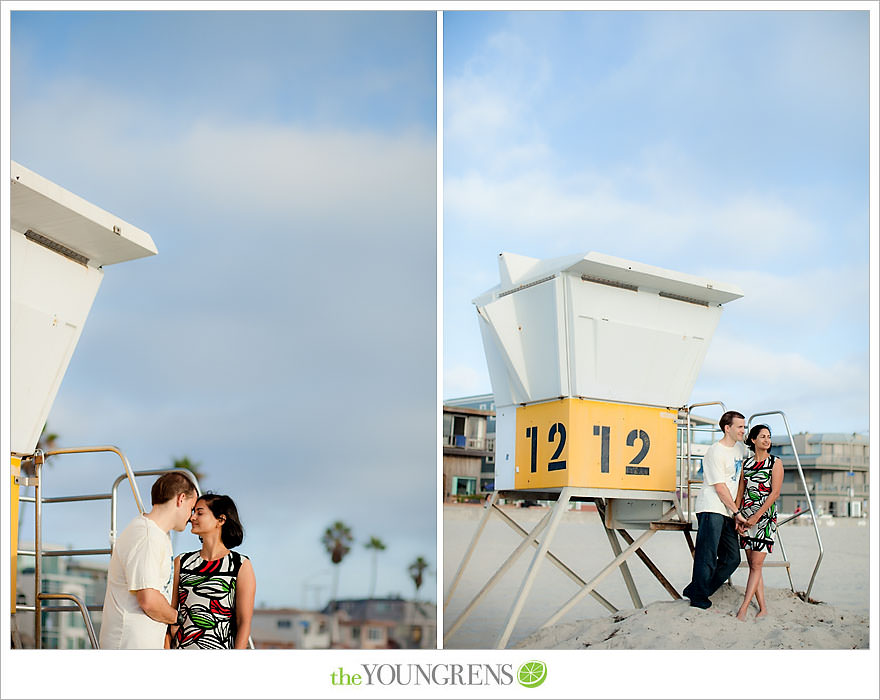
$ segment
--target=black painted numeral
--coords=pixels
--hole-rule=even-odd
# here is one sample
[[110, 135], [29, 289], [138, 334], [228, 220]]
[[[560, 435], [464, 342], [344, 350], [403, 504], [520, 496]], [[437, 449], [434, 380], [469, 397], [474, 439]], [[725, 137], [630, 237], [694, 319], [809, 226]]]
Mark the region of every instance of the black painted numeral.
[[630, 461], [630, 465], [626, 467], [626, 474], [631, 475], [650, 475], [650, 467], [642, 467], [634, 466], [641, 463], [647, 455], [650, 448], [650, 439], [648, 434], [644, 430], [638, 429], [633, 429], [628, 435], [626, 441], [627, 446], [633, 447], [637, 439], [641, 441], [641, 448], [637, 455]]
[[526, 427], [526, 438], [531, 440], [530, 449], [530, 471], [534, 474], [537, 470], [537, 450], [538, 442], [537, 444], [538, 433], [537, 426]]
[[601, 433], [601, 452], [600, 450], [601, 473], [609, 473], [610, 469], [610, 459], [609, 455], [610, 451], [610, 426], [605, 426], [593, 425], [593, 434], [598, 437]]
[[558, 460], [565, 446], [566, 438], [566, 431], [563, 423], [559, 422], [551, 426], [548, 436], [548, 441], [552, 444], [555, 440], [557, 435], [559, 435], [559, 442], [550, 462], [548, 464], [548, 471], [562, 470], [566, 469], [566, 460]]
[[[567, 461], [559, 459], [565, 447], [566, 441], [566, 429], [563, 423], [557, 422], [551, 426], [547, 439], [549, 443], [558, 443], [551, 459], [547, 465], [547, 470], [552, 471], [563, 470], [567, 468]], [[537, 473], [538, 432], [538, 426], [530, 426], [525, 429], [525, 438], [530, 441], [530, 473]]]

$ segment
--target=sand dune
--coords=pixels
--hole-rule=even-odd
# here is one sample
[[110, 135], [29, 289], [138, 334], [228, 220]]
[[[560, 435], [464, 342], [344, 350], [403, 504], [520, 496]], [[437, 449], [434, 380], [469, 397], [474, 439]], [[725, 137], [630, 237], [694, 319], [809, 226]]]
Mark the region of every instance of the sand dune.
[[675, 649], [701, 650], [706, 649], [868, 649], [868, 620], [866, 616], [843, 611], [824, 603], [814, 604], [805, 602], [789, 590], [767, 589], [765, 593], [770, 614], [759, 619], [753, 618], [758, 609], [754, 604], [747, 620], [742, 622], [734, 618], [744, 595], [742, 587], [725, 585], [713, 597], [713, 607], [707, 610], [692, 608], [686, 600], [655, 602], [643, 608], [626, 610], [613, 615], [554, 625], [533, 634], [516, 644], [514, 648], [549, 649], [640, 649], [648, 650]]

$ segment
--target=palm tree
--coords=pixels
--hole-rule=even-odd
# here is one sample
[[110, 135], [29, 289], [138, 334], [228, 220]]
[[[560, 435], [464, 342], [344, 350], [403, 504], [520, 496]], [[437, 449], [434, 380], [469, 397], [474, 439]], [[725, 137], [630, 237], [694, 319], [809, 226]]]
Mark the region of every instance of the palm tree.
[[408, 566], [408, 572], [414, 583], [416, 591], [416, 600], [418, 597], [418, 592], [423, 582], [423, 574], [430, 564], [421, 556], [419, 556]]
[[[192, 473], [198, 485], [198, 493], [202, 493], [201, 481], [205, 478], [205, 473], [199, 469], [202, 463], [191, 460], [186, 454], [181, 457], [172, 458], [171, 468], [176, 469], [182, 469]], [[172, 530], [172, 542], [176, 552], [177, 537], [179, 533], [175, 530]]]
[[334, 610], [338, 591], [339, 570], [338, 566], [344, 558], [349, 552], [354, 539], [350, 527], [341, 521], [336, 521], [330, 526], [326, 528], [321, 540], [330, 556], [333, 566], [334, 576], [332, 600], [334, 604]]
[[[59, 435], [52, 432], [47, 432], [48, 424], [46, 423], [42, 428], [35, 450], [42, 450], [44, 453], [55, 449], [58, 445]], [[17, 540], [20, 541], [25, 507], [27, 500], [19, 503]], [[50, 464], [51, 457], [45, 457], [43, 467]], [[25, 487], [24, 496], [29, 495], [29, 487]], [[30, 471], [29, 475], [33, 476], [36, 472]], [[29, 468], [33, 471], [33, 465]]]
[[387, 548], [383, 541], [377, 537], [371, 536], [370, 540], [365, 544], [365, 548], [372, 550], [372, 573], [369, 597], [370, 599], [374, 598], [377, 576], [377, 561], [378, 553], [385, 550]]
[[44, 452], [53, 450], [57, 446], [57, 442], [59, 438], [59, 435], [55, 433], [47, 433], [48, 424], [44, 424], [36, 448], [44, 451]]
[[183, 469], [192, 473], [195, 478], [200, 484], [201, 480], [205, 478], [205, 473], [199, 469], [202, 463], [193, 461], [186, 455], [176, 458], [172, 458], [172, 463], [171, 468], [178, 469]]

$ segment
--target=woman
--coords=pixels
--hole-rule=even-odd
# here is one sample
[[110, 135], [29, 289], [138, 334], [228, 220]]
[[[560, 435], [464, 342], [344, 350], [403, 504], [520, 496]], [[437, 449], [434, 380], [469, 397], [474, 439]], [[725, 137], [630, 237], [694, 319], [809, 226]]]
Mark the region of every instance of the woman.
[[202, 496], [196, 501], [190, 521], [192, 533], [199, 536], [202, 542], [201, 550], [182, 554], [174, 561], [174, 582], [172, 604], [178, 608], [178, 626], [172, 627], [173, 646], [182, 649], [244, 649], [248, 647], [256, 586], [253, 568], [248, 558], [232, 550], [243, 541], [243, 531], [234, 502], [228, 496], [208, 493]]
[[757, 599], [759, 611], [756, 617], [764, 617], [767, 613], [764, 592], [762, 568], [766, 555], [772, 551], [776, 526], [776, 501], [780, 493], [784, 475], [782, 461], [769, 453], [771, 442], [770, 429], [765, 425], [756, 425], [750, 429], [745, 444], [755, 453], [745, 459], [735, 506], [747, 521], [739, 529], [741, 548], [745, 549], [749, 568], [749, 573], [744, 600], [737, 614], [738, 620], [745, 620], [752, 597]]

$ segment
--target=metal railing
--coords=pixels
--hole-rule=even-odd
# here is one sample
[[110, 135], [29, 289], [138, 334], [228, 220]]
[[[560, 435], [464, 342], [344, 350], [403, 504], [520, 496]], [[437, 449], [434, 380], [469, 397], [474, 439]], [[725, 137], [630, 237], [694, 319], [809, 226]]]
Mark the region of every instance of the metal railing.
[[[809, 601], [812, 588], [820, 565], [823, 558], [824, 552], [815, 512], [807, 483], [803, 471], [787, 418], [783, 411], [777, 410], [752, 414], [748, 421], [748, 425], [752, 425], [753, 420], [757, 417], [775, 415], [780, 416], [783, 420], [793, 453], [811, 518], [816, 536], [819, 552], [818, 557], [811, 576], [810, 581], [805, 593], [805, 600]], [[784, 524], [807, 512], [803, 511], [777, 524], [777, 535], [781, 524]], [[787, 560], [781, 537], [778, 537], [783, 558]]]
[[494, 451], [495, 438], [483, 437], [471, 437], [463, 435], [451, 435], [443, 434], [443, 447], [454, 447], [490, 451]]
[[[727, 411], [725, 404], [720, 401], [709, 401], [711, 402], [696, 403], [684, 408], [686, 415], [685, 444], [684, 448], [685, 460], [685, 466], [684, 483], [682, 483], [681, 470], [679, 472], [679, 490], [685, 490], [687, 495], [686, 501], [687, 505], [686, 511], [688, 522], [692, 515], [692, 507], [691, 486], [695, 483], [701, 483], [702, 480], [693, 479], [691, 470], [694, 457], [691, 452], [693, 441], [692, 436], [694, 432], [706, 432], [713, 433], [718, 431], [713, 425], [700, 428], [694, 428], [691, 423], [691, 414], [694, 408], [712, 406], [720, 406], [723, 412]], [[702, 461], [702, 454], [698, 457]]]

